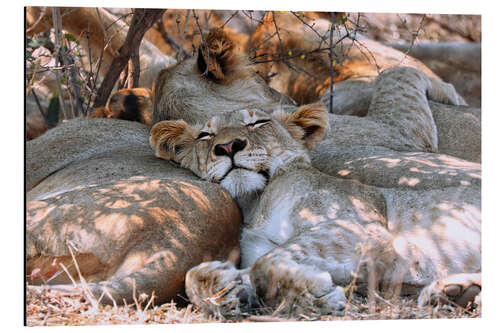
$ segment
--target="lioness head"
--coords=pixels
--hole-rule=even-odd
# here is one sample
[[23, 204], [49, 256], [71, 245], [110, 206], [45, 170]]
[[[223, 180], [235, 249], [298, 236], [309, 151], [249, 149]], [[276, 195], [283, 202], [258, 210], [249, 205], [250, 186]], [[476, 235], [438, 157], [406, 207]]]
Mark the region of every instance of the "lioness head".
[[312, 104], [300, 107], [292, 114], [276, 111], [270, 115], [258, 109], [247, 109], [224, 113], [215, 116], [203, 124], [191, 126], [182, 120], [163, 121], [154, 125], [150, 133], [150, 143], [157, 157], [174, 161], [187, 168], [203, 179], [221, 184], [235, 199], [248, 193], [262, 190], [270, 179], [279, 169], [296, 160], [311, 163], [307, 151], [322, 139], [328, 126], [328, 117], [324, 104]]

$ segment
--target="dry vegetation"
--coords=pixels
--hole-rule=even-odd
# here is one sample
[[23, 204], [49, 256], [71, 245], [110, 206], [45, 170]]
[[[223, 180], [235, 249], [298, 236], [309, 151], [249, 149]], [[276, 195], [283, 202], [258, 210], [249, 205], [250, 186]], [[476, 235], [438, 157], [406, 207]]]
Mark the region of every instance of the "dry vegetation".
[[481, 307], [469, 310], [449, 306], [427, 307], [422, 308], [418, 307], [414, 299], [400, 297], [389, 301], [379, 298], [371, 311], [366, 298], [354, 295], [345, 313], [339, 313], [335, 315], [321, 315], [317, 313], [302, 314], [296, 317], [292, 317], [284, 313], [278, 315], [268, 309], [261, 309], [253, 313], [242, 313], [229, 317], [225, 317], [203, 313], [192, 305], [180, 306], [173, 302], [157, 305], [151, 299], [124, 306], [98, 305], [93, 305], [84, 294], [78, 295], [68, 295], [54, 291], [38, 293], [30, 290], [27, 294], [26, 301], [26, 325], [31, 326], [58, 326], [69, 325], [73, 326], [86, 325], [121, 324], [170, 324], [220, 322], [268, 322], [301, 321], [363, 320], [419, 319], [440, 318], [479, 318], [481, 314]]

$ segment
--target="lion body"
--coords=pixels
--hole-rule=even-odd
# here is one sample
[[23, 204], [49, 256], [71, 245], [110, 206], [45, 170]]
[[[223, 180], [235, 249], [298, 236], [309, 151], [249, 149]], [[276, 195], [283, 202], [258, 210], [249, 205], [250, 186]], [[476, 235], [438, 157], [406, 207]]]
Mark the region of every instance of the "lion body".
[[210, 258], [224, 260], [238, 247], [241, 213], [232, 198], [217, 185], [199, 181], [190, 171], [178, 168], [154, 157], [148, 144], [149, 127], [140, 123], [114, 119], [74, 119], [58, 126], [39, 137], [28, 142], [26, 148], [27, 199], [26, 232], [26, 267], [28, 274], [39, 270], [40, 274], [28, 279], [29, 287], [36, 289], [38, 284], [49, 284], [52, 289], [79, 292], [59, 265], [63, 263], [74, 280], [79, 280], [76, 264], [96, 300], [105, 292], [102, 303], [133, 302], [134, 293], [152, 295], [160, 302], [170, 300], [183, 291], [184, 277], [188, 269]]
[[[27, 234], [28, 270], [41, 268], [46, 277], [54, 259], [66, 264], [71, 262], [68, 244], [76, 244], [78, 261], [97, 295], [108, 286], [114, 299], [132, 297], [133, 281], [137, 282], [137, 290], [167, 298], [177, 293], [187, 270], [205, 260], [186, 275], [186, 291], [193, 303], [201, 305], [225, 289], [217, 303], [232, 308], [236, 305], [253, 304], [260, 298], [273, 305], [292, 296], [301, 295], [300, 307], [313, 305], [326, 312], [341, 308], [346, 298], [342, 287], [353, 281], [351, 273], [360, 273], [359, 285], [370, 285], [370, 273], [387, 286], [403, 284], [407, 293], [415, 294], [425, 286], [435, 294], [446, 290], [438, 282], [450, 274], [475, 272], [480, 266], [480, 163], [480, 113], [463, 106], [453, 87], [411, 68], [398, 68], [386, 71], [363, 89], [357, 101], [349, 100], [353, 114], [328, 114], [318, 105], [297, 106], [291, 99], [271, 88], [237, 56], [225, 36], [221, 34], [209, 40], [208, 55], [202, 52], [160, 73], [154, 87], [152, 128], [150, 141], [158, 157], [177, 160], [180, 164], [206, 180], [220, 182], [221, 186], [200, 181], [190, 172], [154, 158], [147, 144], [147, 127], [141, 124], [112, 119], [74, 120], [60, 125], [27, 145]], [[205, 145], [216, 136], [220, 139], [218, 155], [209, 162], [214, 163], [233, 148], [243, 151], [252, 145], [265, 144], [247, 157], [247, 170], [227, 172], [228, 158], [209, 174], [205, 172], [207, 151], [192, 152], [194, 143], [204, 130], [209, 133]], [[228, 193], [237, 200], [245, 218], [241, 241], [241, 270], [224, 261], [236, 244], [239, 233], [240, 210]], [[245, 147], [240, 143], [224, 145], [241, 132], [242, 123], [257, 129]], [[270, 131], [268, 121], [273, 122], [278, 130]], [[163, 128], [164, 120], [169, 120], [170, 127]], [[187, 209], [178, 213], [179, 203]], [[243, 194], [250, 190], [251, 201]], [[473, 285], [481, 284], [475, 277]]]
[[[480, 165], [449, 156], [430, 154], [438, 151], [438, 130], [428, 100], [457, 106], [462, 102], [452, 86], [431, 78], [413, 68], [401, 67], [384, 71], [375, 81], [369, 109], [365, 117], [327, 115], [320, 105], [295, 107], [295, 113], [286, 113], [278, 107], [271, 116], [274, 120], [253, 133], [249, 127], [255, 126], [266, 113], [249, 109], [216, 115], [206, 123], [191, 126], [180, 120], [159, 122], [152, 128], [150, 142], [158, 157], [174, 160], [204, 179], [220, 183], [238, 202], [243, 211], [244, 223], [241, 239], [241, 271], [224, 262], [206, 262], [190, 270], [186, 278], [186, 291], [193, 303], [203, 306], [219, 291], [229, 289], [217, 302], [228, 310], [261, 299], [268, 305], [276, 306], [285, 300], [301, 311], [308, 305], [327, 312], [342, 308], [346, 300], [342, 287], [348, 286], [356, 273], [360, 291], [374, 283], [385, 291], [399, 290], [404, 294], [417, 294], [426, 286], [451, 274], [473, 273], [480, 269]], [[306, 148], [311, 147], [324, 137], [318, 131], [330, 127], [334, 133], [325, 137], [332, 149], [316, 150], [316, 159], [332, 177], [312, 167]], [[235, 140], [244, 140], [229, 162], [223, 150], [232, 151]], [[327, 162], [334, 164], [336, 155], [344, 157], [334, 172]], [[353, 119], [355, 126], [344, 128], [343, 120]], [[350, 148], [360, 152], [349, 157]], [[209, 138], [198, 143], [198, 136]], [[282, 133], [285, 126], [289, 136]]]

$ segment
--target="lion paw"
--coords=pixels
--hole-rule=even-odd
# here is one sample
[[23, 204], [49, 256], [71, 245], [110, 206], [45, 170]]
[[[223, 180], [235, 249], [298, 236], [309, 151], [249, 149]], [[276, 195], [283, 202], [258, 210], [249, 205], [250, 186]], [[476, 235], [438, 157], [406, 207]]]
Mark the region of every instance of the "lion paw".
[[337, 286], [334, 290], [327, 294], [317, 299], [315, 303], [323, 314], [330, 313], [334, 311], [344, 311], [347, 301], [343, 287]]
[[457, 93], [453, 85], [449, 83], [437, 81], [438, 80], [431, 79], [432, 88], [428, 90], [428, 98], [433, 101], [445, 104], [452, 105], [467, 105], [463, 98]]
[[464, 273], [460, 274], [452, 275], [434, 282], [429, 285], [422, 290], [418, 298], [418, 302], [419, 306], [429, 305], [446, 304], [458, 305], [459, 306], [465, 308], [472, 306], [476, 306], [480, 303], [481, 283], [481, 273]]
[[240, 308], [250, 309], [258, 306], [258, 301], [249, 279], [249, 269], [243, 270], [236, 269], [232, 263], [228, 262], [213, 261], [203, 263], [189, 270], [186, 276], [185, 286], [187, 295], [192, 303], [202, 308], [209, 310], [217, 309], [224, 313]]

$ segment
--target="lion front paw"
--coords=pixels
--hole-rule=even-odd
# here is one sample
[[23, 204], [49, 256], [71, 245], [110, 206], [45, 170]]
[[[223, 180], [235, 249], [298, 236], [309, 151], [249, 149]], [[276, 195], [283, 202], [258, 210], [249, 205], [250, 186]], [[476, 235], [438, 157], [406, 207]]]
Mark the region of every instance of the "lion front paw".
[[419, 296], [418, 301], [419, 306], [443, 304], [448, 304], [457, 305], [464, 308], [480, 305], [481, 281], [481, 273], [464, 273], [462, 274], [452, 275], [434, 282], [429, 285], [422, 290]]
[[189, 270], [186, 276], [185, 286], [187, 295], [192, 303], [210, 312], [216, 312], [227, 313], [233, 310], [242, 309], [250, 309], [258, 306], [258, 301], [249, 279], [249, 269], [243, 270], [236, 269], [232, 263], [228, 262], [213, 261], [203, 263]]

